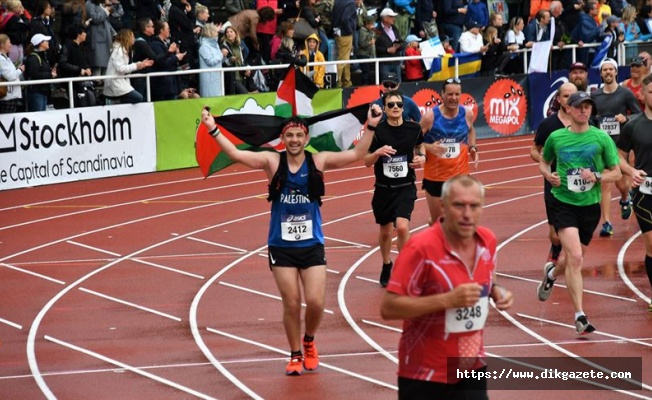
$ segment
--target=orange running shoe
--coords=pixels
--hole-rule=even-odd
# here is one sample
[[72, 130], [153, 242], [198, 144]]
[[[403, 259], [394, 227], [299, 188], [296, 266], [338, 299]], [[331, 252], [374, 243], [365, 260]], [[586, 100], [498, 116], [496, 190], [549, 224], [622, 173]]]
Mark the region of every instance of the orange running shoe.
[[319, 363], [318, 352], [314, 341], [310, 342], [303, 341], [304, 355], [305, 357], [303, 361], [303, 366], [306, 370], [311, 371], [318, 369]]
[[297, 357], [292, 357], [286, 367], [286, 375], [301, 375], [303, 371], [303, 360], [304, 360], [302, 356], [295, 356]]

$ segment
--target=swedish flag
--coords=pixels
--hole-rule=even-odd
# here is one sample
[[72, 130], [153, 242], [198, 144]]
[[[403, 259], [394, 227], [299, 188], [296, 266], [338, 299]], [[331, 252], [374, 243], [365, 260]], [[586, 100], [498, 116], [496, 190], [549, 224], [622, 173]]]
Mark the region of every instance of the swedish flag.
[[446, 54], [438, 58], [434, 58], [431, 65], [429, 81], [443, 81], [447, 79], [456, 77], [455, 70], [456, 58], [459, 64], [459, 78], [476, 77], [481, 68], [481, 53], [457, 53], [453, 55]]

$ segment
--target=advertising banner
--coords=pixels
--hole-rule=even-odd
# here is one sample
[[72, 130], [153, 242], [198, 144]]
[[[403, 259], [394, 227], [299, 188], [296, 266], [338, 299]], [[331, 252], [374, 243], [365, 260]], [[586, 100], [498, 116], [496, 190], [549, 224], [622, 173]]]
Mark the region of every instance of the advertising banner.
[[153, 104], [143, 103], [135, 105], [122, 105], [110, 107], [98, 107], [0, 115], [0, 190], [131, 174], [155, 171], [156, 162], [156, 141]]

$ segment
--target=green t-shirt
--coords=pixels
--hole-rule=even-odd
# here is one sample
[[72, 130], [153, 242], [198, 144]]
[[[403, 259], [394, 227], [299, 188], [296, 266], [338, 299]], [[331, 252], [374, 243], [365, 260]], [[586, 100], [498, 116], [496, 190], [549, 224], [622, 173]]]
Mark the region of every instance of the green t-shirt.
[[600, 184], [584, 181], [579, 175], [578, 168], [589, 168], [593, 171], [601, 172], [605, 169], [619, 164], [619, 158], [614, 141], [603, 131], [590, 125], [587, 131], [580, 133], [571, 132], [568, 128], [559, 129], [552, 133], [545, 143], [543, 151], [543, 157], [546, 162], [551, 162], [556, 159], [557, 163], [557, 171], [561, 179], [561, 186], [551, 188], [553, 196], [562, 202], [573, 205], [580, 206], [592, 205], [600, 202], [601, 194]]

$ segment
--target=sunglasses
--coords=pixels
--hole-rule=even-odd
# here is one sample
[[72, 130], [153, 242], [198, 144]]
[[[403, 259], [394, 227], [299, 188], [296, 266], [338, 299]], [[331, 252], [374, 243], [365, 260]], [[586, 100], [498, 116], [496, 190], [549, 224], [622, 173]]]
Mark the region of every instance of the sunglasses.
[[383, 87], [387, 89], [396, 89], [398, 86], [398, 84], [394, 82], [390, 81], [385, 81], [383, 82], [382, 83]]
[[446, 84], [461, 84], [461, 80], [457, 78], [450, 78], [445, 81]]
[[389, 108], [393, 108], [397, 107], [399, 108], [403, 108], [404, 103], [402, 102], [389, 102], [385, 105]]

